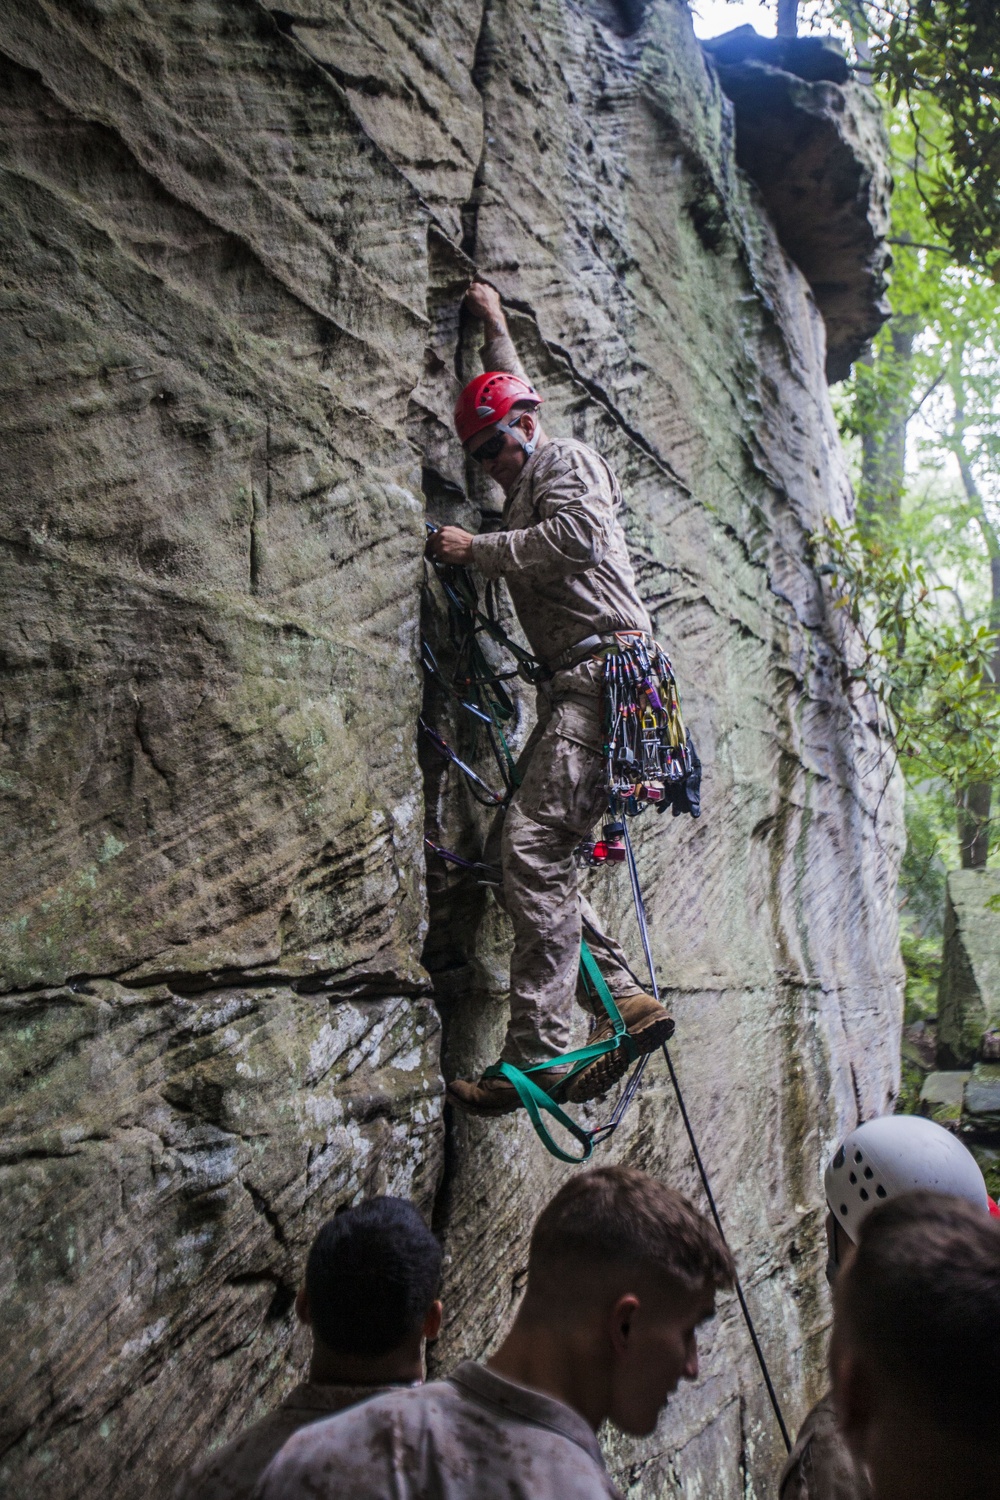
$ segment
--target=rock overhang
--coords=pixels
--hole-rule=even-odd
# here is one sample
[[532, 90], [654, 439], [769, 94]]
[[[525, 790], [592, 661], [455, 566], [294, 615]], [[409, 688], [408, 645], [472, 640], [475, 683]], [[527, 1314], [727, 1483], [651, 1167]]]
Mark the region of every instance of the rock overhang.
[[843, 380], [888, 317], [887, 273], [891, 260], [887, 242], [891, 185], [880, 109], [869, 87], [855, 80], [838, 44], [831, 38], [765, 38], [746, 25], [702, 44], [735, 111], [736, 161], [757, 186], [784, 249], [806, 277], [828, 332], [826, 372], [829, 383]]

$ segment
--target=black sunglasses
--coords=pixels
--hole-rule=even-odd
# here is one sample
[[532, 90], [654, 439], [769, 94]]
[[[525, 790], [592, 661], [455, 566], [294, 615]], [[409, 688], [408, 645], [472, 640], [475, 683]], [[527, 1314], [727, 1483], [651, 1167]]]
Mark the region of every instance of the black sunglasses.
[[498, 432], [488, 439], [470, 455], [477, 463], [487, 463], [497, 459], [504, 447], [506, 434]]

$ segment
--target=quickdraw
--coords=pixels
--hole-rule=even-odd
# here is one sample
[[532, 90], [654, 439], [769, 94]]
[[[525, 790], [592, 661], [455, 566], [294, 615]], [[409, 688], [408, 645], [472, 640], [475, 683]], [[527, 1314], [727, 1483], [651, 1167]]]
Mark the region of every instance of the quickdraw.
[[[455, 667], [451, 678], [443, 672], [427, 639], [421, 640], [421, 660], [425, 672], [444, 688], [445, 692], [484, 729], [505, 789], [494, 793], [478, 775], [467, 766], [436, 732], [421, 719], [420, 726], [437, 750], [458, 767], [480, 793], [486, 792], [494, 805], [502, 805], [511, 799], [519, 780], [505, 731], [515, 716], [514, 703], [503, 684], [517, 676], [530, 683], [536, 683], [547, 675], [540, 663], [505, 631], [499, 620], [493, 584], [487, 584], [483, 610], [474, 581], [465, 567], [434, 562], [433, 567], [447, 604], [449, 638], [455, 654]], [[487, 658], [480, 639], [483, 635], [493, 640], [514, 658], [514, 669], [496, 672]], [[439, 529], [428, 521], [427, 530], [432, 534]], [[483, 795], [472, 793], [482, 802]]]
[[464, 774], [474, 789], [473, 794], [477, 800], [488, 805], [502, 805], [506, 799], [505, 795], [493, 791], [474, 769], [461, 759], [444, 738], [420, 717], [418, 721], [418, 726], [437, 750]]

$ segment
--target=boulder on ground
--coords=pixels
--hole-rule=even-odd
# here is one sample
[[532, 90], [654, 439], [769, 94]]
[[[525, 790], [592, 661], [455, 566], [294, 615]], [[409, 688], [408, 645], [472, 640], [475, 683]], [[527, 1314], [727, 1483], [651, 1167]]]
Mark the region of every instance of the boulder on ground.
[[995, 1056], [995, 1036], [1000, 1023], [1000, 870], [954, 870], [948, 875], [945, 919], [944, 950], [939, 992], [938, 1065], [946, 1068], [971, 1065], [977, 1058], [989, 1059]]

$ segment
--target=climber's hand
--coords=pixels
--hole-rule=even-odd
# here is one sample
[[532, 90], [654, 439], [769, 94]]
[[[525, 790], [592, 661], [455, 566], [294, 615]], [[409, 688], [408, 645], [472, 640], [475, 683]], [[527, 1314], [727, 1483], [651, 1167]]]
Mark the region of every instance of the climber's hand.
[[428, 540], [426, 549], [427, 555], [439, 561], [452, 564], [469, 564], [472, 560], [472, 535], [461, 528], [454, 526], [444, 526], [434, 533]]
[[472, 281], [464, 296], [463, 305], [470, 314], [488, 326], [492, 332], [506, 333], [506, 323], [499, 294], [492, 286], [480, 281]]

